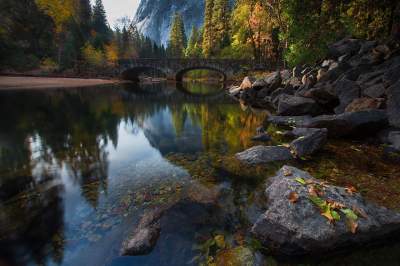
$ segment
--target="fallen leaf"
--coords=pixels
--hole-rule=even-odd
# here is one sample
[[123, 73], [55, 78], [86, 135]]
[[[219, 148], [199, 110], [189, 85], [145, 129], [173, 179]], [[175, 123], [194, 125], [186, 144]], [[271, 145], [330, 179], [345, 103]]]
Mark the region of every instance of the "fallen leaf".
[[330, 205], [332, 209], [339, 210], [345, 208], [345, 205], [338, 202], [336, 202], [332, 200], [327, 200], [328, 204]]
[[331, 210], [331, 214], [335, 221], [339, 221], [340, 220], [340, 216], [339, 213], [333, 210]]
[[349, 186], [345, 188], [345, 190], [348, 194], [352, 195], [357, 192], [356, 188], [353, 186]]
[[296, 180], [294, 181], [296, 181], [301, 184], [304, 185], [306, 185], [306, 181], [302, 178], [298, 177], [294, 179]]
[[321, 215], [328, 219], [330, 223], [333, 223], [335, 219], [334, 218], [333, 216], [329, 205], [326, 205], [325, 209], [322, 213], [321, 211]]
[[299, 197], [298, 193], [294, 192], [292, 192], [290, 193], [288, 198], [291, 203], [296, 203], [298, 201]]
[[355, 234], [357, 230], [358, 226], [358, 224], [355, 220], [349, 219], [347, 221], [347, 225], [352, 233]]
[[355, 212], [357, 216], [360, 216], [366, 219], [368, 218], [368, 216], [364, 210], [355, 206], [352, 207], [352, 208], [354, 212]]
[[322, 199], [317, 196], [309, 196], [310, 201], [313, 203], [323, 211], [324, 211], [327, 205], [327, 202], [326, 201]]
[[353, 220], [355, 221], [359, 218], [358, 217], [351, 209], [345, 208], [340, 210], [342, 211], [340, 212], [344, 213], [349, 220]]

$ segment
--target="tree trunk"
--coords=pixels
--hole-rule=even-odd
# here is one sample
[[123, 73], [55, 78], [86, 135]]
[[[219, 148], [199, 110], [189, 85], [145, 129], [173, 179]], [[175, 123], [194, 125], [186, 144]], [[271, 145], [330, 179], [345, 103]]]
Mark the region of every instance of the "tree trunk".
[[397, 5], [397, 6], [394, 11], [392, 21], [392, 29], [391, 34], [393, 38], [394, 39], [400, 42], [400, 1]]

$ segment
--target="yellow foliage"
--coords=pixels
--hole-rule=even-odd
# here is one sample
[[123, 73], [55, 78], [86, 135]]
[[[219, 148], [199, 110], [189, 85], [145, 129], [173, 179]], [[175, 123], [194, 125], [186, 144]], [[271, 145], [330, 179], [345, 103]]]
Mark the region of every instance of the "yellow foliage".
[[85, 60], [88, 64], [92, 66], [99, 67], [104, 66], [104, 64], [106, 61], [106, 59], [104, 53], [100, 50], [95, 49], [91, 44], [87, 43], [82, 49], [82, 53]]
[[107, 62], [112, 65], [115, 65], [118, 60], [118, 48], [117, 46], [114, 42], [110, 44], [105, 46], [105, 51]]
[[40, 9], [44, 12], [49, 16], [51, 17], [55, 24], [57, 33], [58, 32], [62, 32], [64, 24], [73, 16], [74, 12], [74, 0], [35, 0], [35, 2], [39, 9]]

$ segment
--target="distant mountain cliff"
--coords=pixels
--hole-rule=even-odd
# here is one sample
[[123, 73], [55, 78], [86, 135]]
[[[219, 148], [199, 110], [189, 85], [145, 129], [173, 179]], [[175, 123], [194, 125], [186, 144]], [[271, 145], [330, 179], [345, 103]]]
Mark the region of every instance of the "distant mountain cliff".
[[157, 43], [166, 45], [168, 40], [172, 17], [175, 12], [179, 12], [183, 17], [185, 25], [186, 35], [189, 36], [193, 25], [201, 28], [204, 18], [204, 8], [205, 0], [141, 0], [139, 7], [136, 13], [134, 21], [141, 32], [152, 39]]

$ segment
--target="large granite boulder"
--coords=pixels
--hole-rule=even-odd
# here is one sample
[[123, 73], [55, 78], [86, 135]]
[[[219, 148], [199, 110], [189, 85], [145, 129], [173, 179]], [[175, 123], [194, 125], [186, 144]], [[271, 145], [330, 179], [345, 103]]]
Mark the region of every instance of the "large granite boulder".
[[238, 160], [248, 164], [259, 164], [272, 162], [279, 161], [285, 161], [289, 160], [293, 158], [289, 149], [285, 147], [281, 146], [256, 146], [236, 154], [236, 157]]
[[328, 46], [330, 55], [337, 58], [341, 56], [346, 54], [353, 55], [359, 52], [361, 47], [361, 41], [357, 39], [346, 38], [330, 45]]
[[279, 101], [277, 113], [279, 115], [318, 115], [323, 113], [323, 111], [316, 101], [312, 99], [298, 96], [286, 95], [282, 95], [279, 97]]
[[258, 219], [251, 229], [254, 236], [266, 247], [273, 252], [288, 255], [301, 255], [315, 253], [328, 252], [338, 249], [355, 245], [369, 244], [373, 241], [384, 238], [400, 231], [400, 214], [382, 207], [367, 202], [351, 188], [340, 187], [329, 185], [314, 178], [307, 173], [296, 168], [285, 165], [270, 181], [265, 193], [268, 201], [267, 210]]
[[385, 111], [381, 110], [364, 110], [366, 111], [353, 112], [336, 115], [324, 115], [313, 118], [305, 121], [299, 125], [299, 127], [318, 128], [324, 128], [328, 129], [329, 136], [334, 137], [339, 137], [349, 135], [356, 135], [354, 134], [364, 135], [368, 134], [369, 135], [380, 130], [385, 127], [388, 123], [388, 119]]
[[360, 92], [361, 90], [358, 84], [354, 81], [353, 81], [346, 79], [340, 79], [335, 85], [335, 91], [336, 95], [339, 99], [340, 103], [340, 105], [335, 108], [335, 113], [339, 114], [344, 112], [347, 106], [354, 100], [360, 97]]

